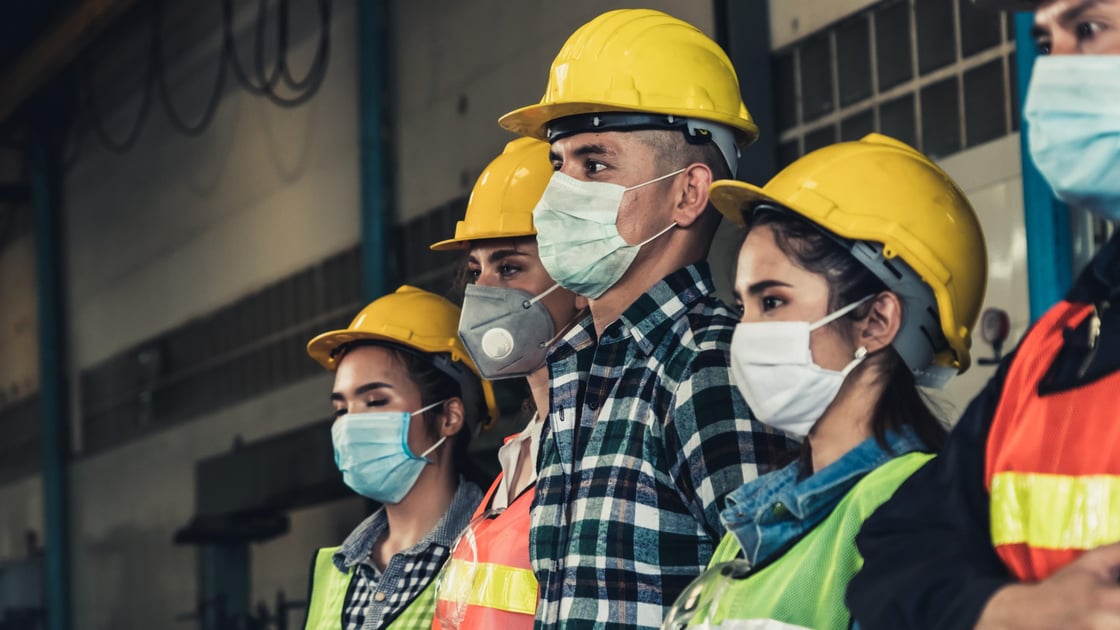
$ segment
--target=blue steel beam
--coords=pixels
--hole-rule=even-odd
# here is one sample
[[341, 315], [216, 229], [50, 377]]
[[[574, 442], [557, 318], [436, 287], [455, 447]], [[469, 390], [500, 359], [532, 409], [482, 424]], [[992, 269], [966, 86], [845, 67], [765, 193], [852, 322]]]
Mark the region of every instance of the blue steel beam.
[[[1020, 117], [1021, 160], [1027, 249], [1027, 266], [1030, 314], [1032, 321], [1036, 320], [1051, 306], [1063, 298], [1072, 281], [1072, 253], [1069, 212], [1066, 206], [1054, 197], [1052, 190], [1035, 166], [1029, 152], [1029, 135], [1025, 121]], [[1017, 13], [1015, 17], [1015, 32], [1019, 107], [1024, 105], [1037, 49], [1030, 31], [1033, 21], [1033, 13]]]
[[386, 134], [388, 117], [387, 63], [388, 39], [387, 18], [388, 2], [376, 1], [357, 2], [358, 17], [360, 173], [361, 270], [363, 296], [367, 302], [388, 293], [388, 264], [390, 217], [392, 205], [392, 191], [388, 176], [388, 167]]
[[48, 630], [68, 630], [70, 626], [70, 585], [67, 476], [67, 435], [63, 401], [65, 396], [63, 373], [62, 302], [62, 274], [60, 269], [58, 188], [59, 182], [56, 155], [48, 142], [38, 142], [32, 150], [33, 205], [34, 203], [38, 296], [40, 400], [42, 429], [42, 478], [45, 539], [45, 603]]

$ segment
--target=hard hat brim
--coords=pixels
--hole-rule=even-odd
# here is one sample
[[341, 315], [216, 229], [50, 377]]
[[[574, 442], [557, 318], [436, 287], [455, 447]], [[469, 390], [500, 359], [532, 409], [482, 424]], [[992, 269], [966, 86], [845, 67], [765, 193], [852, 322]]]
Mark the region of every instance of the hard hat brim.
[[498, 124], [511, 132], [541, 140], [548, 141], [547, 126], [550, 121], [569, 116], [602, 112], [636, 112], [671, 115], [710, 121], [721, 124], [734, 130], [737, 143], [741, 148], [755, 141], [758, 135], [758, 127], [751, 121], [746, 121], [739, 117], [724, 115], [713, 111], [664, 108], [623, 107], [602, 102], [588, 101], [548, 104], [535, 104], [519, 108], [499, 117]]
[[328, 371], [335, 371], [338, 366], [338, 358], [334, 356], [335, 351], [343, 345], [356, 341], [382, 341], [395, 346], [403, 345], [400, 340], [385, 335], [344, 329], [325, 332], [316, 336], [307, 343], [307, 354]]
[[462, 251], [470, 248], [472, 243], [476, 241], [488, 240], [511, 239], [536, 236], [536, 230], [522, 233], [516, 233], [492, 231], [481, 232], [462, 237], [457, 237], [437, 242], [429, 246], [429, 249], [433, 251]]
[[785, 207], [783, 202], [766, 194], [763, 189], [750, 183], [735, 180], [726, 179], [713, 182], [709, 190], [709, 197], [711, 202], [721, 214], [737, 226], [742, 227], [746, 224], [745, 213], [761, 202], [766, 202], [780, 206]]

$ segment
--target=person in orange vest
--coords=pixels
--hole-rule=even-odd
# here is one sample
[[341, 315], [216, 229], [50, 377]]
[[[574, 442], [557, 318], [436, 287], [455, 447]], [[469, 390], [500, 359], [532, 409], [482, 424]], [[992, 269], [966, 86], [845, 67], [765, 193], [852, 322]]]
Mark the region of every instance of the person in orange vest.
[[[538, 255], [532, 211], [553, 174], [548, 143], [528, 138], [513, 140], [483, 172], [472, 191], [464, 219], [457, 224], [454, 238], [431, 245], [437, 251], [470, 250], [466, 268], [471, 284], [466, 285], [459, 336], [485, 379], [526, 378], [536, 410], [548, 410], [548, 373], [544, 358], [552, 342], [579, 316], [587, 301], [558, 286], [545, 270]], [[533, 502], [537, 454], [545, 413], [535, 413], [520, 433], [507, 439], [498, 454], [502, 472], [489, 489], [452, 553], [452, 557], [438, 581], [434, 629], [532, 628], [539, 589], [529, 561], [530, 506]]]
[[346, 485], [383, 506], [362, 522], [339, 547], [320, 549], [315, 556], [306, 630], [429, 629], [435, 606], [435, 578], [447, 560], [456, 537], [467, 526], [483, 492], [468, 477], [473, 470], [466, 453], [471, 435], [497, 420], [497, 407], [491, 385], [482, 379], [456, 335], [460, 310], [446, 299], [415, 287], [404, 286], [364, 307], [347, 328], [319, 334], [307, 344], [308, 354], [336, 377], [330, 398], [337, 418], [331, 429], [336, 461]]
[[[846, 601], [862, 628], [1120, 628], [1120, 398], [1120, 308], [1120, 236], [1114, 236], [1083, 270], [1064, 299], [1037, 321], [961, 418], [941, 455], [915, 474], [865, 525], [856, 540], [866, 564], [851, 583]], [[1120, 0], [1043, 0], [1039, 1], [977, 0], [1002, 9], [1034, 9], [1034, 34], [1039, 52], [1023, 109], [1030, 155], [1059, 199], [1113, 223], [1120, 220]]]

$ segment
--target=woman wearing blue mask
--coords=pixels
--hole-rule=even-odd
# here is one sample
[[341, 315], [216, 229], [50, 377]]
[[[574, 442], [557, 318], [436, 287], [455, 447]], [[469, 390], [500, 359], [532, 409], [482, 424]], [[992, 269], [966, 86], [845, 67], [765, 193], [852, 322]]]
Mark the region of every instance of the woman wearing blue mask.
[[947, 431], [926, 403], [917, 386], [939, 386], [969, 366], [970, 334], [983, 298], [987, 274], [984, 239], [975, 213], [956, 184], [922, 154], [893, 139], [873, 134], [858, 141], [826, 147], [797, 160], [761, 188], [728, 179], [712, 184], [711, 200], [725, 216], [749, 230], [738, 257], [735, 291], [743, 315], [732, 339], [733, 378], [759, 421], [804, 438], [800, 459], [729, 493], [721, 519], [728, 531], [707, 570], [679, 598], [665, 621], [665, 627], [849, 629], [852, 620], [843, 602], [847, 583], [862, 563], [853, 541], [864, 519], [943, 444]]
[[306, 626], [307, 630], [391, 628], [430, 628], [435, 604], [434, 579], [449, 556], [451, 546], [482, 496], [478, 486], [464, 477], [471, 471], [465, 452], [470, 436], [496, 419], [496, 407], [490, 385], [482, 380], [456, 335], [460, 310], [444, 298], [406, 285], [366, 306], [346, 329], [322, 333], [308, 343], [308, 354], [336, 376], [331, 397], [337, 419], [331, 429], [336, 461], [346, 484], [354, 491], [383, 505], [352, 532], [340, 547], [319, 550], [316, 557]]

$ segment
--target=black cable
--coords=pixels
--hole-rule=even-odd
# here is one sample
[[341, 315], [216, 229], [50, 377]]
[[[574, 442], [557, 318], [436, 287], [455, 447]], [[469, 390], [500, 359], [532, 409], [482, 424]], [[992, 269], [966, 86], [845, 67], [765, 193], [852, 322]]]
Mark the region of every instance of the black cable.
[[[230, 64], [237, 82], [247, 91], [255, 95], [262, 95], [270, 87], [266, 84], [258, 85], [254, 84], [241, 64], [239, 56], [237, 52], [233, 29], [234, 22], [232, 0], [222, 0], [223, 16], [223, 45], [226, 57]], [[260, 0], [258, 14], [263, 10], [267, 0]]]
[[225, 81], [226, 65], [224, 48], [219, 47], [217, 76], [206, 105], [198, 122], [193, 125], [187, 122], [174, 108], [167, 83], [163, 52], [163, 18], [164, 0], [157, 0], [153, 4], [152, 26], [153, 36], [151, 54], [153, 58], [155, 79], [164, 108], [169, 120], [182, 133], [191, 137], [196, 137], [204, 133], [213, 120], [221, 100]]
[[[320, 35], [320, 41], [315, 60], [306, 77], [298, 82], [306, 87], [289, 97], [280, 95], [275, 89], [274, 77], [267, 77], [266, 87], [264, 94], [270, 101], [281, 107], [292, 108], [301, 105], [309, 100], [316, 94], [326, 75], [329, 62], [330, 40], [330, 0], [319, 0], [322, 29]], [[276, 74], [283, 75], [287, 65], [287, 30], [288, 0], [279, 0], [280, 25], [278, 30]], [[264, 19], [265, 13], [259, 13], [258, 18], [258, 26], [256, 47], [259, 77], [262, 81], [266, 79], [263, 75]]]
[[284, 44], [283, 48], [284, 52], [282, 71], [284, 82], [292, 91], [301, 91], [306, 90], [315, 74], [321, 72], [320, 67], [329, 53], [330, 7], [327, 0], [317, 0], [317, 4], [319, 10], [321, 34], [315, 55], [304, 79], [295, 79], [287, 60], [288, 28], [287, 2], [284, 2], [285, 11], [281, 23]]
[[[265, 72], [264, 63], [264, 57], [268, 18], [267, 7], [267, 0], [261, 0], [258, 9], [256, 24], [256, 31], [254, 51], [254, 65], [258, 80], [263, 87], [266, 94], [273, 91], [283, 73], [282, 67], [285, 42], [281, 40], [284, 33], [278, 33], [277, 43], [276, 58], [271, 75]], [[279, 0], [279, 11], [281, 15], [286, 15], [286, 0]]]
[[152, 75], [150, 59], [145, 74], [141, 103], [137, 112], [135, 121], [123, 140], [116, 140], [106, 131], [93, 91], [91, 73], [88, 65], [82, 74], [82, 90], [91, 125], [103, 145], [112, 152], [121, 154], [126, 153], [132, 149], [139, 137], [150, 109]]

